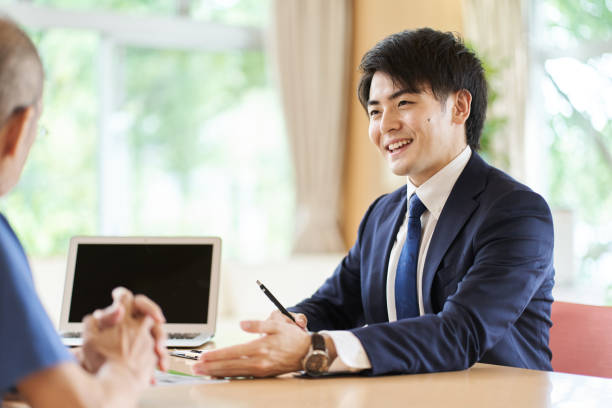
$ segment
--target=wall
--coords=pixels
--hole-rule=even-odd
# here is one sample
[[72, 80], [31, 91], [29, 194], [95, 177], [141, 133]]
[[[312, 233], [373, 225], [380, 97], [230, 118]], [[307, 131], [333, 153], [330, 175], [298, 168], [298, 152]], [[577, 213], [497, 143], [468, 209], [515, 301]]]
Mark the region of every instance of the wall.
[[351, 80], [347, 132], [347, 150], [345, 158], [343, 184], [343, 203], [342, 232], [345, 243], [349, 248], [354, 243], [360, 220], [371, 202], [380, 195], [390, 191], [405, 183], [405, 179], [392, 175], [383, 160], [368, 139], [368, 119], [356, 96], [356, 90], [359, 78], [358, 67], [362, 55], [381, 39], [388, 35], [402, 30], [427, 26], [441, 30], [462, 32], [462, 0], [353, 0], [353, 38], [351, 62]]

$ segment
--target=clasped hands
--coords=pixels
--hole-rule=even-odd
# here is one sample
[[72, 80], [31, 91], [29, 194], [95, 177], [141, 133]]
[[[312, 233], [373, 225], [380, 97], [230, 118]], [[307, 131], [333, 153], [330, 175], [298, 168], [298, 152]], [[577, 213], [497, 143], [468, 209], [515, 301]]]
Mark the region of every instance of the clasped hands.
[[[88, 372], [95, 373], [107, 362], [119, 362], [127, 366], [141, 384], [146, 384], [151, 380], [155, 366], [164, 372], [168, 366], [168, 357], [165, 347], [166, 336], [163, 327], [165, 319], [161, 310], [154, 302], [142, 295], [134, 295], [125, 288], [116, 288], [113, 292], [113, 305], [85, 317], [84, 345], [76, 354], [82, 365]], [[297, 325], [279, 312], [275, 311], [265, 321], [243, 321], [240, 326], [244, 331], [261, 335], [256, 339], [246, 343], [205, 352], [193, 367], [194, 373], [216, 377], [232, 377], [243, 376], [266, 377], [302, 370], [302, 362], [310, 347], [310, 334], [306, 331], [307, 323], [306, 315], [293, 313]]]
[[194, 373], [216, 377], [231, 377], [244, 376], [265, 377], [302, 370], [302, 361], [309, 349], [311, 342], [309, 334], [306, 330], [307, 322], [306, 316], [302, 314], [293, 314], [298, 325], [276, 310], [265, 321], [241, 321], [241, 327], [243, 331], [262, 335], [258, 338], [246, 343], [205, 352], [193, 367]]
[[84, 318], [84, 342], [83, 347], [75, 352], [76, 357], [84, 368], [91, 373], [97, 373], [105, 363], [109, 362], [122, 364], [127, 367], [137, 381], [143, 385], [148, 384], [152, 379], [155, 366], [164, 372], [168, 366], [168, 357], [165, 344], [166, 337], [163, 325], [165, 319], [160, 307], [144, 295], [134, 295], [127, 289], [120, 287], [112, 291], [113, 304], [103, 310], [98, 310]]

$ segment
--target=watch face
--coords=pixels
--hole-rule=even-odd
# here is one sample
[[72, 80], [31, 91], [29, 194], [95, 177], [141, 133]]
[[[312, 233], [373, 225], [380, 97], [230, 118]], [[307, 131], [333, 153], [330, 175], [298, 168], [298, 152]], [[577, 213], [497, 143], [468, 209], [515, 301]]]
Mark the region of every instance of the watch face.
[[327, 372], [328, 366], [328, 358], [327, 354], [323, 352], [319, 352], [315, 351], [310, 355], [306, 359], [304, 368], [307, 373], [311, 375], [319, 375], [323, 373]]

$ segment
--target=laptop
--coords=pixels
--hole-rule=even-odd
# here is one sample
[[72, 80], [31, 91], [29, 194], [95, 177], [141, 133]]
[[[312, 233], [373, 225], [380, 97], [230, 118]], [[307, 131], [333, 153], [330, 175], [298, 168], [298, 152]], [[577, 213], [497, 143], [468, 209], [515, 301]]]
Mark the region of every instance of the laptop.
[[97, 309], [105, 308], [112, 303], [111, 290], [118, 286], [126, 287], [134, 293], [147, 295], [161, 307], [166, 318], [165, 329], [168, 335], [167, 347], [196, 347], [211, 339], [215, 332], [216, 326], [219, 285], [221, 239], [217, 237], [91, 237], [73, 237], [70, 242], [64, 291], [60, 318], [59, 331], [65, 345], [72, 346], [82, 345], [83, 318]]

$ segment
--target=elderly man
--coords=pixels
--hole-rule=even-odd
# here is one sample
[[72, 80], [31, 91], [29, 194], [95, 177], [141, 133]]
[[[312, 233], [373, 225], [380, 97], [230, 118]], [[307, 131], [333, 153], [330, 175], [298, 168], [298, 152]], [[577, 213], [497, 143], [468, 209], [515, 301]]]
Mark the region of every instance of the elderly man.
[[[74, 357], [63, 345], [36, 295], [28, 262], [22, 247], [5, 217], [0, 214], [0, 395], [15, 387], [32, 407], [82, 407], [91, 406], [134, 407], [140, 392], [150, 383], [156, 363], [162, 369], [167, 365], [164, 348], [163, 314], [153, 302], [142, 296], [134, 296], [124, 288], [113, 291], [114, 305], [86, 318], [85, 347]], [[10, 21], [0, 18], [0, 195], [6, 194], [17, 182], [37, 133], [37, 124], [42, 108], [43, 68], [35, 47], [26, 35]]]

